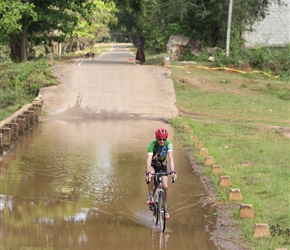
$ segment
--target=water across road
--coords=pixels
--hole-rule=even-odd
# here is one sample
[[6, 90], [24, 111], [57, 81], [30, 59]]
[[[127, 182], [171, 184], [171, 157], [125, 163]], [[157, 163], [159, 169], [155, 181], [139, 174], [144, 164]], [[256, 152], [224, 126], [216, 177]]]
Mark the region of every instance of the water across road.
[[[149, 113], [135, 107], [138, 117], [126, 116], [125, 108], [118, 111], [118, 116], [112, 116], [114, 110], [110, 105], [101, 103], [99, 105], [107, 105], [105, 109], [89, 109], [89, 100], [84, 90], [81, 101], [72, 89], [71, 93], [61, 93], [64, 99], [69, 101], [68, 106], [62, 106], [63, 100], [58, 100], [58, 112], [51, 103], [53, 96], [48, 97], [47, 109], [51, 115], [43, 118], [30, 132], [23, 135], [3, 159], [0, 174], [0, 216], [1, 222], [0, 245], [2, 249], [100, 249], [104, 250], [125, 249], [167, 249], [196, 249], [200, 250], [217, 249], [211, 240], [211, 232], [215, 226], [214, 208], [203, 206], [200, 200], [207, 195], [199, 179], [194, 173], [180, 140], [172, 127], [161, 120], [174, 114], [175, 110], [166, 112], [158, 111], [152, 114], [152, 119], [147, 119]], [[152, 215], [146, 203], [147, 187], [144, 181], [144, 174], [147, 155], [147, 145], [154, 137], [154, 132], [157, 127], [166, 127], [169, 132], [169, 137], [174, 146], [175, 163], [179, 176], [175, 184], [169, 183], [169, 199], [168, 204], [171, 217], [167, 224], [165, 233], [160, 233], [159, 228], [153, 224]], [[77, 66], [78, 72], [81, 68], [92, 69], [94, 62], [84, 62]], [[155, 104], [147, 101], [145, 95], [143, 102], [150, 110]], [[129, 62], [127, 67], [132, 67], [133, 72], [138, 65]], [[124, 103], [128, 102], [129, 91], [123, 96]], [[112, 99], [120, 94], [116, 92], [105, 98]], [[80, 102], [73, 106], [73, 97]], [[70, 73], [66, 73], [64, 78], [71, 79]], [[77, 88], [77, 81], [73, 80], [73, 87]], [[96, 67], [102, 63], [96, 62]], [[55, 92], [55, 97], [61, 98]], [[86, 63], [92, 64], [87, 68]], [[100, 113], [107, 114], [99, 117]], [[92, 87], [90, 92], [96, 91]], [[135, 93], [139, 91], [136, 86]]]

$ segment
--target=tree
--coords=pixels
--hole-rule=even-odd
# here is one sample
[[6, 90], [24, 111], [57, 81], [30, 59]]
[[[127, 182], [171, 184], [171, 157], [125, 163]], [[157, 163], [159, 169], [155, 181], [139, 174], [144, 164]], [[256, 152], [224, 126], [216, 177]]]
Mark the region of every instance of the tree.
[[0, 18], [1, 16], [0, 26], [10, 43], [11, 53], [12, 60], [23, 61], [28, 59], [28, 43], [46, 45], [47, 52], [49, 52], [48, 48], [51, 44], [52, 41], [60, 41], [64, 40], [66, 34], [72, 33], [77, 25], [80, 16], [90, 24], [90, 16], [94, 8], [95, 4], [93, 1], [87, 0], [65, 0], [61, 1], [57, 0], [13, 0], [12, 6], [8, 0], [4, 0], [4, 2], [0, 4]]
[[[202, 0], [142, 0], [138, 1], [134, 0], [115, 0], [117, 6], [122, 6], [122, 10], [119, 14], [119, 22], [118, 27], [124, 27], [126, 18], [132, 20], [131, 26], [127, 25], [125, 27], [130, 29], [131, 34], [141, 33], [145, 36], [147, 45], [154, 49], [160, 50], [160, 46], [164, 46], [170, 36], [177, 33], [183, 35], [192, 37], [202, 41], [205, 46], [214, 46], [225, 47], [229, 5], [229, 1], [221, 0], [210, 0], [206, 1]], [[240, 38], [245, 29], [250, 28], [255, 21], [265, 18], [267, 14], [268, 6], [273, 2], [281, 3], [283, 0], [235, 0], [234, 5], [232, 23], [233, 30], [239, 31], [235, 34], [240, 34]]]
[[116, 23], [116, 19], [115, 14], [117, 11], [116, 7], [114, 3], [105, 3], [102, 1], [95, 1], [95, 7], [91, 15], [90, 24], [80, 17], [77, 25], [72, 33], [72, 38], [79, 43], [86, 45], [84, 46], [90, 45], [96, 41], [104, 40], [108, 39], [109, 35], [109, 30], [108, 25], [109, 23], [113, 24]]
[[[26, 36], [20, 36], [23, 30], [28, 28], [22, 25], [22, 18], [29, 18], [34, 21], [38, 20], [37, 19], [37, 15], [34, 10], [34, 3], [24, 2], [20, 0], [16, 0], [12, 2], [9, 0], [2, 0], [0, 4], [0, 25], [1, 39], [1, 43], [6, 42], [10, 43], [11, 51], [19, 50], [19, 57], [21, 54], [21, 48], [17, 47], [17, 46], [13, 41], [18, 37], [21, 42], [19, 45], [25, 46], [26, 42], [25, 43]], [[13, 54], [11, 58], [16, 59]]]

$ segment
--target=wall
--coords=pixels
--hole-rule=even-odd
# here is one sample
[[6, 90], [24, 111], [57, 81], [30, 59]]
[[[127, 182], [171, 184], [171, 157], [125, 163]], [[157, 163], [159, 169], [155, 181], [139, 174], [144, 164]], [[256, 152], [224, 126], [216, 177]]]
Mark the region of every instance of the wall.
[[279, 7], [277, 4], [272, 4], [269, 9], [269, 15], [265, 19], [258, 23], [254, 24], [253, 29], [255, 30], [252, 32], [245, 32], [244, 37], [246, 41], [245, 46], [249, 48], [253, 47], [257, 44], [260, 44], [272, 46], [278, 46], [280, 47], [285, 45], [285, 43], [290, 43], [290, 0], [283, 0], [288, 5]]

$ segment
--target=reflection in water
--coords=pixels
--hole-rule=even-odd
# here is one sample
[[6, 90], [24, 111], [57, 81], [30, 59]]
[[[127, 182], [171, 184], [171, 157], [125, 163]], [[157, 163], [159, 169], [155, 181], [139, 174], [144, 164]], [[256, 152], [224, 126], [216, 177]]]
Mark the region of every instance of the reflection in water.
[[[173, 128], [156, 121], [111, 121], [79, 121], [75, 122], [53, 121], [42, 123], [22, 142], [13, 149], [14, 158], [8, 164], [3, 164], [0, 186], [1, 249], [27, 249], [32, 248], [47, 249], [155, 249], [216, 249], [209, 239], [210, 235], [205, 229], [211, 230], [214, 224], [210, 215], [213, 211], [209, 207], [202, 208], [198, 200], [205, 195], [197, 177], [192, 173], [190, 165], [183, 149], [174, 134]], [[161, 125], [169, 129], [171, 139], [174, 145], [176, 167], [179, 173], [178, 182], [170, 184], [169, 205], [171, 217], [167, 224], [166, 233], [159, 233], [159, 227], [152, 223], [152, 213], [146, 204], [147, 190], [144, 178], [147, 145], [154, 135], [155, 128]]]

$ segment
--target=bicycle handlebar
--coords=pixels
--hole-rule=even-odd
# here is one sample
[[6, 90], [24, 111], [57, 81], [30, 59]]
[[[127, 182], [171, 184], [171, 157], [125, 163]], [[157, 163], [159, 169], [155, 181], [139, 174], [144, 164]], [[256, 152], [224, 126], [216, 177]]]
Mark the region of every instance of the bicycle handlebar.
[[[159, 172], [155, 173], [149, 173], [154, 176], [154, 175], [161, 176], [165, 176], [169, 175], [176, 174], [176, 172]], [[148, 181], [145, 183], [149, 184], [151, 180], [151, 178], [149, 175]], [[176, 182], [175, 181], [175, 179], [173, 175], [172, 177], [172, 183]]]

